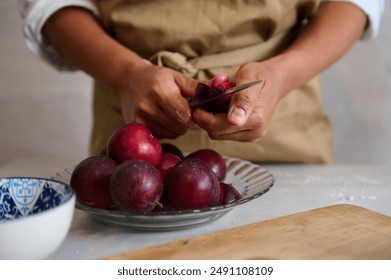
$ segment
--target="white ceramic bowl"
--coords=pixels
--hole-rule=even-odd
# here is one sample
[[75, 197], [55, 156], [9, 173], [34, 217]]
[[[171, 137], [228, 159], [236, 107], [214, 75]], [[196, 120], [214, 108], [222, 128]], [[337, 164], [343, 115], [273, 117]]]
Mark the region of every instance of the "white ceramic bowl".
[[19, 259], [45, 259], [51, 255], [61, 244], [68, 233], [73, 217], [75, 207], [76, 194], [70, 186], [62, 182], [49, 179], [26, 177], [14, 177], [12, 178], [0, 178], [0, 259], [6, 259], [10, 260]]

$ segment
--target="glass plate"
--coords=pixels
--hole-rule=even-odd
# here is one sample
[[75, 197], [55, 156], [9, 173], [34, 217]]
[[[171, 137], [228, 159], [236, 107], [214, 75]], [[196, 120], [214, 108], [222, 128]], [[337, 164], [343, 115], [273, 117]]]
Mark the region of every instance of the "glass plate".
[[[216, 220], [234, 208], [257, 198], [267, 192], [274, 184], [275, 178], [268, 170], [264, 169], [260, 166], [247, 161], [229, 157], [224, 157], [227, 165], [227, 175], [223, 182], [231, 184], [241, 193], [242, 197], [241, 199], [224, 205], [191, 210], [156, 212], [145, 214], [137, 214], [125, 211], [117, 210], [109, 210], [92, 208], [76, 202], [76, 208], [85, 211], [95, 219], [106, 224], [128, 230], [155, 231], [166, 231], [182, 229], [196, 226]], [[52, 178], [69, 184], [73, 168], [68, 168], [54, 175]]]

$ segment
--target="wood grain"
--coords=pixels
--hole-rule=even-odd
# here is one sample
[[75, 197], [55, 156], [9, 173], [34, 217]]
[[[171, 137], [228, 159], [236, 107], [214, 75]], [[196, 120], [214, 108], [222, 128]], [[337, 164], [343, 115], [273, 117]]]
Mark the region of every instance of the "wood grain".
[[357, 206], [340, 204], [270, 220], [247, 225], [156, 246], [131, 252], [111, 256], [104, 259], [164, 259], [168, 260], [177, 259], [301, 259], [391, 259], [391, 217], [386, 216]]

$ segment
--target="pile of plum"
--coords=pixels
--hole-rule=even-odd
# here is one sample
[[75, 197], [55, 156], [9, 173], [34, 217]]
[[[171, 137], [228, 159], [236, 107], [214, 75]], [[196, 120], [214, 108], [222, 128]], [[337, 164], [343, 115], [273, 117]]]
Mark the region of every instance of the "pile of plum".
[[171, 144], [160, 142], [145, 125], [134, 123], [130, 123], [116, 130], [111, 136], [102, 154], [86, 158], [77, 164], [71, 175], [70, 185], [75, 189], [79, 203], [96, 208], [125, 210], [137, 213], [148, 213], [152, 211], [162, 211], [192, 209], [222, 205], [240, 199], [241, 195], [233, 186], [223, 181], [226, 175], [227, 169], [224, 158], [214, 150], [208, 149], [200, 149], [185, 156], [179, 148]]

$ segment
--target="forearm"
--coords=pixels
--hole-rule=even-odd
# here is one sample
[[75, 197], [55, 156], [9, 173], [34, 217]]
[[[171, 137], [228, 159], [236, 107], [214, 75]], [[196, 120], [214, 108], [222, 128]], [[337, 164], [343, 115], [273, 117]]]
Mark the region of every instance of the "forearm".
[[295, 88], [302, 85], [341, 58], [360, 37], [367, 23], [367, 19], [363, 11], [353, 4], [338, 2], [328, 2], [321, 5], [316, 15], [311, 19], [309, 23], [293, 44], [285, 51], [280, 55], [272, 59], [278, 64], [283, 78], [285, 88], [281, 93], [286, 94]]
[[129, 73], [129, 66], [135, 66], [145, 64], [142, 58], [123, 46], [108, 35], [89, 11], [81, 8], [69, 7], [60, 10], [52, 16], [48, 20], [43, 29], [44, 35], [49, 42], [59, 53], [70, 61], [77, 67], [103, 83], [115, 89], [128, 86], [120, 84], [127, 80], [122, 78]]

